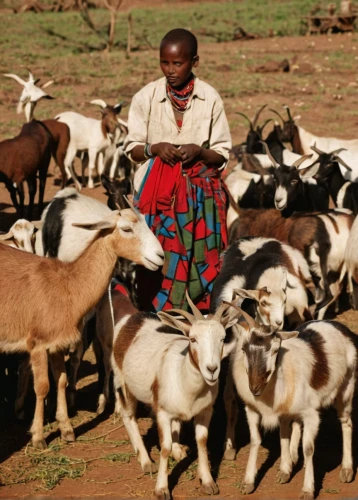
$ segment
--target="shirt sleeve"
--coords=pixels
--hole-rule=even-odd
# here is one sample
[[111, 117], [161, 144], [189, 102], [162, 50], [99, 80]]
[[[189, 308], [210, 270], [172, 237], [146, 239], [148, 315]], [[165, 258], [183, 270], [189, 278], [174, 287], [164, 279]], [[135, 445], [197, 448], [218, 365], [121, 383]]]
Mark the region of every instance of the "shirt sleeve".
[[147, 141], [147, 137], [149, 114], [149, 109], [140, 93], [133, 97], [128, 116], [128, 134], [124, 143], [124, 150], [126, 155], [132, 160], [131, 156], [131, 152], [135, 146], [140, 145], [144, 146]]
[[213, 112], [212, 128], [210, 138], [210, 149], [212, 149], [224, 157], [227, 162], [229, 159], [229, 152], [232, 147], [232, 143], [230, 131], [222, 100], [219, 96], [214, 105]]

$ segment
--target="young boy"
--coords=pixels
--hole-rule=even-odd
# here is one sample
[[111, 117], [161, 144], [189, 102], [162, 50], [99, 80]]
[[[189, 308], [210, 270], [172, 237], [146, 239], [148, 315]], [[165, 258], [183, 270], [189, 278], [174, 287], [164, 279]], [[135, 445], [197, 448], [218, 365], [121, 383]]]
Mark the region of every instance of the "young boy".
[[225, 166], [231, 146], [231, 137], [221, 98], [211, 86], [195, 77], [192, 70], [198, 66], [197, 41], [192, 33], [183, 29], [175, 29], [166, 34], [160, 45], [160, 65], [164, 77], [147, 85], [133, 97], [128, 120], [129, 133], [125, 144], [126, 154], [135, 162], [143, 162], [136, 173], [134, 184], [137, 206], [162, 244], [166, 258], [163, 270], [155, 274], [139, 268], [137, 280], [138, 300], [141, 309], [151, 309], [151, 303], [156, 310], [175, 308], [187, 308], [185, 293], [186, 289], [196, 305], [204, 312], [208, 309], [213, 282], [219, 271], [219, 255], [227, 246], [226, 213], [227, 199], [220, 176], [220, 169]]

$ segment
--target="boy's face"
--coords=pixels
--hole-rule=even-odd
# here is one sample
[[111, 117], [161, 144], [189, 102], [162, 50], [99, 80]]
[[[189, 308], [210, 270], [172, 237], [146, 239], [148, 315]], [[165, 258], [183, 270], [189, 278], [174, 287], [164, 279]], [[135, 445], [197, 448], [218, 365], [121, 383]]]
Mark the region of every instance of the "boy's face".
[[170, 85], [175, 88], [179, 88], [186, 83], [190, 76], [193, 67], [197, 67], [199, 60], [199, 56], [192, 57], [189, 51], [185, 46], [185, 44], [177, 43], [179, 44], [166, 44], [161, 47], [160, 52], [160, 66], [163, 73]]

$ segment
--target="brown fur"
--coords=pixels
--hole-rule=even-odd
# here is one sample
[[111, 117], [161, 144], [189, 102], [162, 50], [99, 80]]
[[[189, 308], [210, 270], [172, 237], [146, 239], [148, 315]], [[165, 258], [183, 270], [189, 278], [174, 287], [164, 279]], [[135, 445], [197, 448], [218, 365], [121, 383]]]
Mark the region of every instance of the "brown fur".
[[115, 361], [121, 371], [122, 368], [124, 357], [129, 348], [133, 343], [138, 332], [142, 326], [146, 318], [146, 315], [142, 313], [138, 313], [128, 319], [128, 320], [125, 324], [121, 329], [120, 333], [117, 337], [113, 347], [113, 353]]
[[158, 404], [159, 386], [159, 382], [157, 378], [156, 377], [152, 385], [153, 402], [153, 408], [156, 413], [158, 410]]
[[294, 398], [295, 382], [295, 378], [294, 373], [293, 371], [287, 372], [286, 370], [285, 379], [287, 382], [286, 386], [290, 389], [289, 390], [284, 401], [281, 402], [276, 411], [278, 414], [282, 414], [285, 415], [290, 414], [292, 403]]
[[64, 162], [70, 140], [70, 132], [69, 128], [66, 124], [53, 119], [49, 119], [42, 122], [47, 128], [50, 132], [52, 136], [53, 140], [52, 147], [52, 155], [61, 171], [62, 178], [62, 182], [61, 186], [62, 190], [65, 187], [67, 178]]

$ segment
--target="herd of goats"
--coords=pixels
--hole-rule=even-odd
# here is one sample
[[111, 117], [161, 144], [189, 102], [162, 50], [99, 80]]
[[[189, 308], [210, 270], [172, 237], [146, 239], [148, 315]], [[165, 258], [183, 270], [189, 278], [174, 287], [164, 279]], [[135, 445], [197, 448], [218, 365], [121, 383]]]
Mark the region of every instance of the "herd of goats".
[[[122, 104], [111, 106], [100, 100], [91, 101], [101, 107], [102, 120], [91, 119], [74, 112], [63, 112], [54, 119], [39, 121], [32, 118], [38, 100], [50, 97], [39, 84], [30, 71], [28, 82], [13, 74], [6, 74], [23, 86], [18, 109], [28, 120], [17, 137], [0, 142], [0, 181], [4, 182], [20, 217], [24, 214], [24, 181], [29, 185], [28, 219], [32, 218], [34, 200], [39, 176], [39, 207], [42, 212], [47, 171], [52, 156], [62, 172], [62, 188], [42, 213], [40, 221], [18, 220], [0, 239], [0, 304], [0, 350], [5, 353], [26, 353], [17, 366], [18, 383], [14, 414], [23, 419], [25, 400], [32, 374], [37, 403], [31, 430], [33, 446], [44, 449], [44, 403], [49, 390], [48, 364], [57, 387], [56, 417], [63, 440], [75, 441], [67, 405], [74, 406], [77, 372], [91, 333], [99, 374], [98, 414], [104, 411], [110, 398], [110, 380], [113, 374], [115, 412], [119, 412], [144, 473], [157, 471], [143, 442], [136, 419], [137, 402], [148, 404], [156, 416], [161, 451], [155, 493], [158, 499], [169, 500], [168, 461], [170, 453], [178, 461], [186, 456], [180, 441], [181, 422], [194, 419], [198, 458], [198, 474], [204, 494], [217, 494], [219, 490], [211, 475], [207, 449], [208, 430], [218, 390], [221, 359], [229, 357], [224, 394], [219, 397], [225, 404], [227, 423], [224, 459], [236, 459], [235, 430], [237, 415], [236, 394], [245, 404], [251, 440], [242, 493], [254, 492], [261, 428], [280, 428], [281, 458], [278, 483], [289, 482], [294, 464], [298, 461], [301, 435], [305, 469], [301, 498], [313, 500], [315, 492], [313, 454], [322, 409], [334, 404], [341, 422], [343, 450], [340, 481], [351, 482], [354, 478], [352, 447], [352, 409], [357, 369], [358, 337], [340, 322], [323, 320], [328, 308], [338, 313], [342, 291], [348, 295], [352, 308], [358, 307], [358, 218], [358, 140], [342, 140], [315, 136], [296, 124], [287, 107], [287, 120], [273, 109], [274, 127], [263, 140], [263, 131], [271, 119], [258, 126], [262, 106], [250, 123], [246, 141], [232, 150], [238, 161], [235, 166], [227, 168], [224, 175], [230, 198], [228, 217], [230, 244], [224, 255], [220, 273], [214, 284], [209, 315], [204, 316], [187, 296], [191, 311], [176, 309], [155, 314], [137, 311], [133, 276], [136, 263], [154, 271], [164, 264], [164, 252], [139, 211], [130, 203], [134, 165], [123, 155], [123, 142], [127, 132], [126, 123], [118, 117]], [[88, 165], [88, 187], [92, 187], [96, 167], [108, 194], [108, 206], [79, 192], [81, 185], [72, 167], [77, 154], [82, 160], [82, 176]], [[64, 186], [72, 177], [77, 189]], [[65, 367], [65, 353], [69, 353], [69, 374]]]

